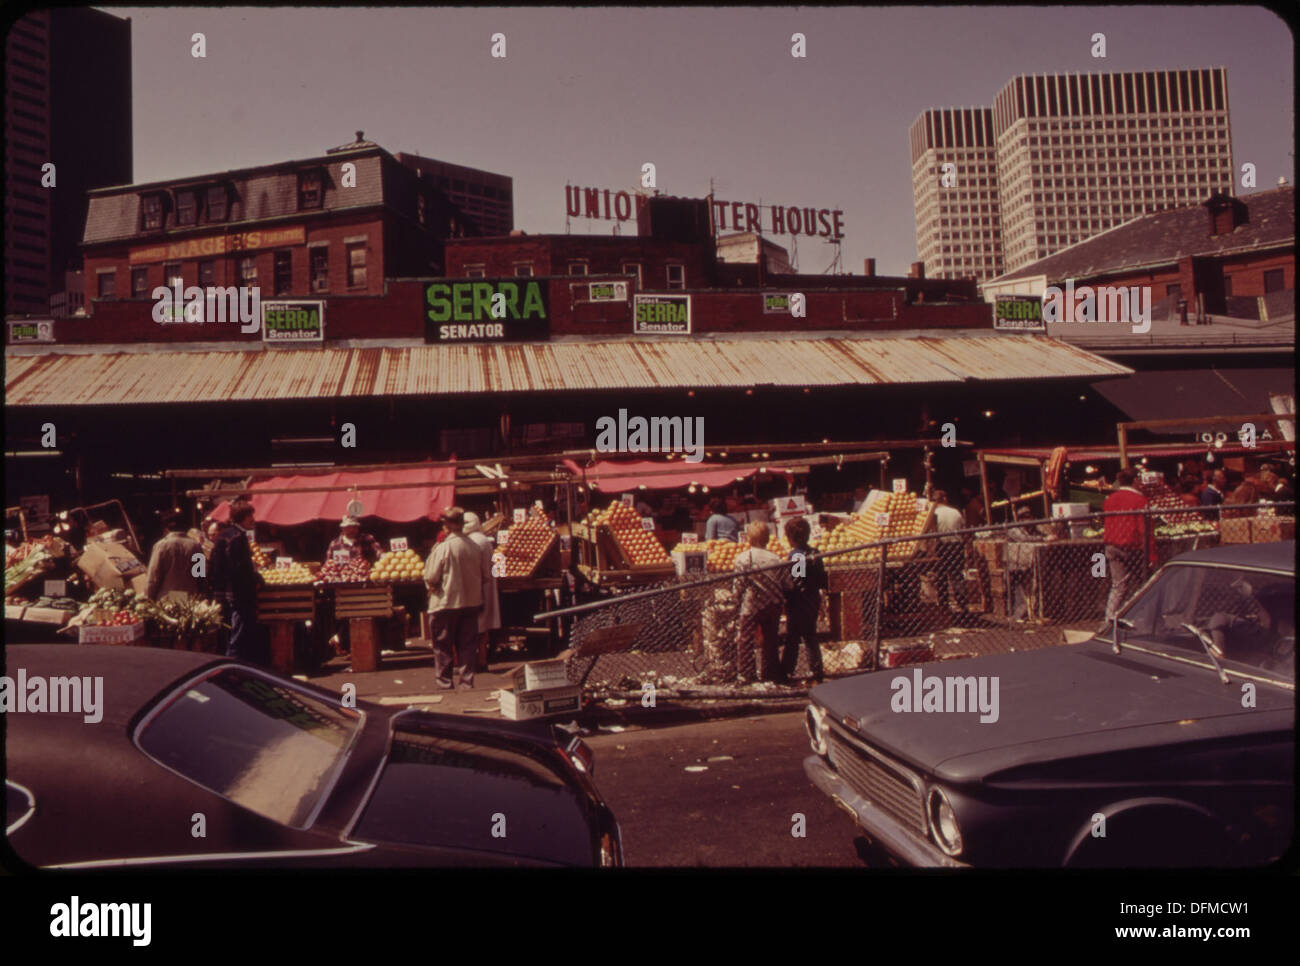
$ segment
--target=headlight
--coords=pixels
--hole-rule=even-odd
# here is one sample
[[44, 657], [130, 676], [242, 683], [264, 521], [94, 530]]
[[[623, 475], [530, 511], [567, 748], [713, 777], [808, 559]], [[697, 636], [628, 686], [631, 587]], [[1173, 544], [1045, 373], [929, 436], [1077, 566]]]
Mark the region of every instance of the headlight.
[[817, 755], [825, 757], [828, 753], [827, 744], [827, 728], [826, 721], [827, 713], [825, 709], [815, 704], [810, 704], [806, 710], [805, 719], [805, 725], [809, 735], [812, 749]]
[[930, 789], [928, 796], [928, 811], [932, 836], [939, 847], [948, 855], [955, 856], [960, 855], [963, 845], [962, 838], [956, 815], [945, 793], [937, 785]]

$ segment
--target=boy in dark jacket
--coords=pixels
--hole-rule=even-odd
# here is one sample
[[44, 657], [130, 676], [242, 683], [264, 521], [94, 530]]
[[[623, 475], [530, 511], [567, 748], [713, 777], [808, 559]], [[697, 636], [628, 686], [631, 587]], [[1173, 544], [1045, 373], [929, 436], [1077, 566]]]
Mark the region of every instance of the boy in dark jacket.
[[817, 621], [821, 603], [820, 593], [829, 586], [824, 565], [819, 556], [815, 557], [809, 543], [811, 528], [804, 518], [796, 518], [787, 522], [784, 529], [787, 540], [791, 546], [789, 558], [792, 562], [791, 589], [786, 591], [787, 630], [781, 661], [781, 680], [788, 682], [797, 665], [799, 644], [801, 640], [807, 650], [810, 670], [818, 683], [824, 680], [824, 674], [821, 653], [816, 639]]
[[251, 662], [263, 662], [265, 658], [257, 621], [257, 592], [263, 581], [256, 569], [251, 552], [251, 542], [255, 520], [252, 504], [240, 501], [232, 510], [229, 525], [218, 533], [209, 565], [209, 577], [214, 595], [222, 605], [224, 614], [231, 628], [227, 656]]

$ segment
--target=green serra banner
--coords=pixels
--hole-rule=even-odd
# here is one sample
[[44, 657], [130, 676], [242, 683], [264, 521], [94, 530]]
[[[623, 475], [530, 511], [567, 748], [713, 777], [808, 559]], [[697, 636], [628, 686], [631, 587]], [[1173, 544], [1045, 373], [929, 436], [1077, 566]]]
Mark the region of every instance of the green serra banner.
[[261, 303], [262, 315], [262, 341], [269, 343], [297, 343], [310, 342], [323, 343], [324, 317], [324, 302], [319, 300], [307, 301], [267, 301]]
[[425, 341], [429, 343], [546, 340], [549, 336], [549, 293], [547, 282], [516, 278], [512, 279], [479, 279], [433, 282], [426, 286], [424, 297]]
[[994, 329], [1009, 331], [1045, 331], [1045, 324], [1042, 309], [1042, 298], [1038, 296], [1020, 295], [998, 295], [994, 304]]

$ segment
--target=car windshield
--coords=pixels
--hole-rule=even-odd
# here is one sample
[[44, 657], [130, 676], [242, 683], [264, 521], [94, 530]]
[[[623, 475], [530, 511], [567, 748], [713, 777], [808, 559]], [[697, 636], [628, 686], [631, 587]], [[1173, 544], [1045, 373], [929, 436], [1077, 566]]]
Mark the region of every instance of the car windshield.
[[314, 820], [360, 728], [362, 717], [358, 712], [336, 706], [287, 684], [241, 668], [227, 668], [188, 686], [145, 720], [136, 738], [140, 748], [158, 762], [202, 786], [261, 815], [294, 828], [306, 828]]
[[1187, 565], [1168, 566], [1120, 615], [1133, 625], [1124, 634], [1124, 639], [1133, 643], [1151, 643], [1205, 657], [1205, 647], [1197, 635], [1183, 625], [1189, 624], [1203, 632], [1213, 644], [1216, 658], [1254, 667], [1275, 677], [1294, 680], [1295, 615], [1295, 586], [1293, 577], [1234, 568]]

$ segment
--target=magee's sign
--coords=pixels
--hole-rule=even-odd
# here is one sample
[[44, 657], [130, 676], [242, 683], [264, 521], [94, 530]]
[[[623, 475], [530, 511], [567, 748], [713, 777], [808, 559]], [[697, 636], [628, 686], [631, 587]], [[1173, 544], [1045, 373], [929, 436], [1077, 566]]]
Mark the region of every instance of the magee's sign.
[[434, 282], [426, 286], [424, 302], [426, 343], [506, 341], [528, 341], [549, 338], [548, 283], [517, 278]]
[[247, 250], [256, 250], [279, 246], [305, 245], [305, 228], [300, 226], [281, 229], [254, 231], [189, 239], [168, 244], [131, 248], [127, 259], [131, 265], [156, 262], [181, 260]]

